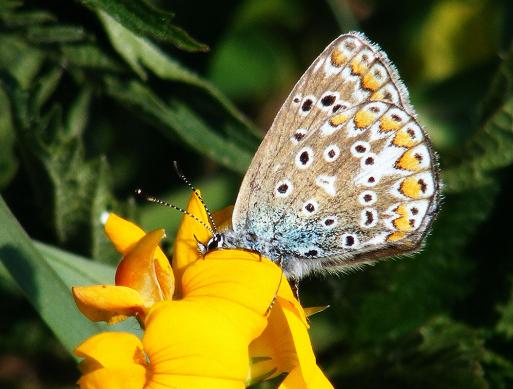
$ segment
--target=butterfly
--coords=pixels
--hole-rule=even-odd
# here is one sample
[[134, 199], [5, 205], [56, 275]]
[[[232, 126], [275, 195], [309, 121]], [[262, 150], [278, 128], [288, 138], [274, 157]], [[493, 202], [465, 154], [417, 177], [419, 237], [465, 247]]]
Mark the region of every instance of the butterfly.
[[319, 55], [296, 84], [282, 106], [256, 153], [242, 183], [233, 212], [231, 228], [214, 234], [208, 243], [202, 247], [203, 251], [221, 248], [240, 248], [256, 251], [280, 264], [288, 277], [297, 280], [311, 273], [339, 272], [390, 256], [412, 252], [420, 248], [439, 207], [440, 183], [436, 157], [427, 134], [418, 121], [406, 88], [400, 79], [397, 71], [384, 52], [360, 33], [352, 32], [338, 37]]

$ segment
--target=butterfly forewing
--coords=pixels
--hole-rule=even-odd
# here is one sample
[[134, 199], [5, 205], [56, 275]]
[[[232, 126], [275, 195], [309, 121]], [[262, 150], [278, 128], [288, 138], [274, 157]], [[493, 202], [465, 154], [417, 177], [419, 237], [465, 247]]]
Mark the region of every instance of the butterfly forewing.
[[438, 199], [438, 182], [434, 157], [427, 136], [416, 119], [405, 89], [385, 54], [360, 34], [351, 33], [335, 39], [314, 62], [298, 82], [285, 102], [255, 156], [242, 184], [233, 214], [233, 233], [248, 236], [257, 243], [251, 246], [274, 260], [284, 259], [286, 271], [297, 278], [309, 271], [354, 264], [358, 261], [373, 261], [382, 254], [395, 254], [416, 249], [435, 213]]

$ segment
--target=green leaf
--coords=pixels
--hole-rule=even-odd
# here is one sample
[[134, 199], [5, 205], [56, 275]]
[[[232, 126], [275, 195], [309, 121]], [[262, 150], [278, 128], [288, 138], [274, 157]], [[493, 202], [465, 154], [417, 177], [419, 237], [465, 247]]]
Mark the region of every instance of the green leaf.
[[[4, 25], [11, 28], [16, 27], [20, 27], [33, 26], [37, 25], [56, 21], [56, 17], [47, 11], [38, 10], [36, 11], [26, 11], [10, 12], [0, 13], [0, 19]], [[5, 1], [2, 2], [2, 6]]]
[[66, 119], [65, 129], [66, 137], [71, 138], [81, 136], [88, 122], [90, 106], [93, 92], [91, 87], [85, 86], [82, 91], [79, 92], [75, 100], [69, 110]]
[[0, 69], [6, 72], [18, 82], [22, 88], [27, 89], [29, 88], [43, 65], [44, 55], [40, 50], [29, 45], [23, 40], [15, 36], [2, 35], [0, 41], [0, 51], [3, 55], [0, 55]]
[[27, 39], [36, 44], [61, 43], [79, 42], [85, 39], [87, 35], [83, 28], [78, 26], [49, 25], [51, 26], [36, 26], [30, 27], [27, 31]]
[[18, 162], [14, 153], [15, 135], [11, 112], [11, 104], [7, 95], [0, 84], [0, 189], [4, 189], [14, 176], [17, 170]]
[[149, 36], [158, 40], [172, 43], [179, 48], [189, 51], [207, 51], [209, 47], [204, 44], [200, 43], [192, 38], [183, 30], [172, 23], [172, 14], [155, 9], [143, 1], [117, 0], [81, 0], [81, 3], [96, 11], [102, 11], [109, 15], [131, 31], [140, 36]]
[[202, 89], [212, 97], [233, 117], [242, 124], [239, 132], [256, 143], [260, 138], [260, 134], [251, 122], [216, 88], [210, 83], [189, 70], [161, 50], [149, 40], [136, 35], [114, 19], [104, 12], [100, 12], [99, 16], [105, 28], [114, 47], [130, 66], [143, 80], [147, 80], [146, 68], [162, 79], [166, 80], [183, 82]]
[[205, 122], [185, 104], [177, 100], [166, 104], [147, 87], [138, 81], [121, 81], [111, 77], [106, 78], [107, 93], [129, 107], [138, 109], [150, 117], [162, 130], [164, 134], [172, 139], [177, 135], [192, 148], [223, 165], [241, 173], [245, 171], [251, 160], [253, 152], [243, 148], [237, 143], [219, 134], [210, 125]]
[[61, 49], [64, 61], [74, 67], [96, 70], [97, 71], [104, 71], [119, 72], [123, 70], [123, 66], [112, 58], [98, 47], [91, 44], [83, 43], [85, 44], [67, 45], [63, 45]]
[[86, 338], [93, 335], [101, 330], [100, 326], [90, 322], [80, 314], [74, 303], [69, 286], [60, 277], [34, 245], [13, 216], [4, 201], [0, 198], [0, 255], [0, 260], [34, 307], [66, 348], [70, 351]]

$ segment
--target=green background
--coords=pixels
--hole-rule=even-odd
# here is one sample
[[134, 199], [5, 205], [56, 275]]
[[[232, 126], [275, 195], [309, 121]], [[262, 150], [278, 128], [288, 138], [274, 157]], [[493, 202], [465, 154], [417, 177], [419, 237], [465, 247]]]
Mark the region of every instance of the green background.
[[[79, 374], [69, 349], [105, 326], [88, 322], [76, 311], [68, 287], [112, 281], [114, 265], [120, 260], [104, 236], [98, 215], [110, 209], [139, 222], [146, 229], [166, 227], [170, 248], [180, 214], [134, 198], [133, 191], [138, 187], [182, 207], [191, 193], [173, 173], [172, 160], [178, 160], [182, 169], [203, 192], [208, 205], [214, 210], [233, 203], [243, 175], [261, 139], [287, 94], [311, 61], [339, 34], [353, 30], [363, 31], [389, 54], [409, 89], [413, 103], [438, 152], [444, 184], [441, 212], [421, 253], [340, 276], [308, 279], [302, 287], [303, 306], [330, 304], [330, 309], [312, 318], [311, 333], [319, 363], [336, 387], [513, 388], [513, 48], [513, 3], [508, 0], [436, 0], [428, 1], [314, 0], [176, 1], [82, 0], [73, 2], [0, 0], [0, 187], [3, 199], [0, 203], [0, 387], [72, 387]], [[136, 324], [128, 322], [116, 328], [135, 332]]]

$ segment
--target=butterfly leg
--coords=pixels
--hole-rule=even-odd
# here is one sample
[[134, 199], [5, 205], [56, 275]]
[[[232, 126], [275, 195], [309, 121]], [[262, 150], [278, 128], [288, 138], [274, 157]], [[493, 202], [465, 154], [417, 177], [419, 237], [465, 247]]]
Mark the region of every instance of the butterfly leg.
[[291, 288], [295, 297], [296, 298], [298, 302], [300, 302], [299, 291], [299, 279], [293, 278], [290, 281]]
[[284, 274], [282, 264], [282, 259], [281, 257], [278, 261], [278, 266], [279, 266], [281, 270], [280, 274], [280, 278], [275, 292], [273, 298], [266, 311], [265, 316], [267, 316], [271, 311], [276, 301], [277, 295], [281, 286], [282, 281]]

